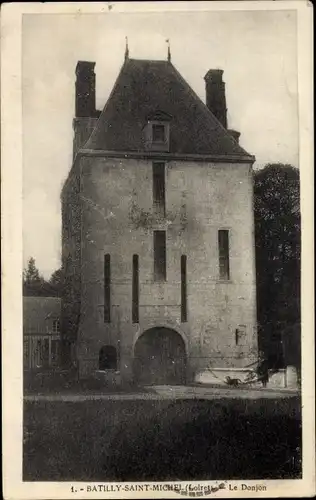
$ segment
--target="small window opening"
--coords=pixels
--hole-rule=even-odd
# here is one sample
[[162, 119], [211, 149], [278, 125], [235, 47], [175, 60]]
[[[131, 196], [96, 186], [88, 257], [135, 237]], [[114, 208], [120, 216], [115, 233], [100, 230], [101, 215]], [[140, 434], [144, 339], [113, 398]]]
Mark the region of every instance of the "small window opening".
[[182, 255], [181, 258], [181, 322], [186, 322], [187, 320], [187, 259], [186, 255]]
[[154, 211], [165, 217], [165, 163], [158, 163], [154, 162], [153, 165], [153, 201]]
[[132, 322], [134, 323], [138, 323], [139, 321], [139, 259], [138, 255], [133, 255], [133, 266], [132, 287]]
[[106, 370], [110, 369], [115, 370], [117, 369], [117, 352], [115, 347], [113, 346], [104, 346], [100, 349], [99, 354], [99, 370]]
[[154, 281], [165, 281], [166, 279], [166, 231], [154, 231]]
[[229, 230], [219, 230], [218, 233], [219, 260], [219, 278], [222, 280], [230, 280], [229, 255]]
[[53, 329], [52, 327], [53, 333], [59, 333], [60, 331], [60, 321], [58, 318], [57, 320], [53, 320]]
[[110, 254], [106, 254], [104, 257], [104, 322], [108, 324], [111, 320], [110, 309], [111, 311], [111, 297], [110, 282], [111, 278], [110, 261]]
[[165, 126], [160, 124], [153, 124], [152, 127], [152, 138], [153, 142], [164, 142], [165, 140]]

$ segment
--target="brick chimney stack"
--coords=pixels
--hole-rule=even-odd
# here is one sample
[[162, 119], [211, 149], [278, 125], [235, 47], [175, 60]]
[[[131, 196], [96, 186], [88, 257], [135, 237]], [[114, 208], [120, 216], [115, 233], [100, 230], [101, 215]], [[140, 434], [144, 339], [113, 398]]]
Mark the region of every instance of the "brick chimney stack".
[[73, 158], [74, 160], [79, 149], [84, 146], [93, 131], [101, 112], [96, 109], [96, 76], [94, 70], [95, 66], [95, 62], [78, 61], [76, 68], [75, 99], [75, 117], [73, 120], [74, 138], [73, 143]]
[[210, 69], [206, 74], [204, 78], [206, 85], [206, 105], [223, 126], [227, 129], [227, 110], [226, 105], [225, 84], [222, 78], [223, 74], [223, 70], [219, 69]]
[[75, 116], [79, 118], [80, 117], [95, 117], [96, 115], [95, 102], [96, 104], [96, 81], [94, 69], [96, 63], [92, 62], [82, 61], [78, 61], [76, 68], [76, 93]]

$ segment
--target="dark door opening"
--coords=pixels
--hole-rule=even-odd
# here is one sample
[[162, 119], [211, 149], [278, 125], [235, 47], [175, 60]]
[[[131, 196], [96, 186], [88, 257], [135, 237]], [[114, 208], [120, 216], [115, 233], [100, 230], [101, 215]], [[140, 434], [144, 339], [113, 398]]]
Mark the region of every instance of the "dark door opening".
[[102, 347], [99, 352], [99, 370], [106, 370], [110, 369], [115, 370], [117, 369], [117, 352], [115, 347], [113, 346], [108, 345]]
[[186, 380], [186, 355], [184, 342], [182, 338], [178, 333], [171, 329], [160, 327], [156, 327], [145, 332], [138, 340], [135, 346], [134, 355], [134, 374], [136, 382], [141, 385], [177, 385], [185, 384]]

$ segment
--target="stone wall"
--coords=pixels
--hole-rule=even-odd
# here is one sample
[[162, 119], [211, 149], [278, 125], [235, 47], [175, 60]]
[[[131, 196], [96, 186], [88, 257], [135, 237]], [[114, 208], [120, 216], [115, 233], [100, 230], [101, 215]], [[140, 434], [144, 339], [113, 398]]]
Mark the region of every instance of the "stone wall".
[[[216, 164], [188, 161], [171, 161], [166, 164], [166, 220], [158, 220], [152, 212], [152, 164], [151, 160], [121, 159], [110, 159], [99, 157], [80, 157], [81, 181], [80, 201], [82, 206], [81, 227], [82, 232], [81, 251], [81, 294], [80, 317], [77, 342], [77, 351], [81, 373], [88, 374], [98, 369], [98, 352], [103, 345], [114, 345], [118, 348], [122, 378], [131, 377], [133, 350], [137, 337], [151, 326], [169, 326], [185, 339], [189, 361], [189, 376], [210, 364], [214, 367], [247, 366], [257, 355], [254, 237], [252, 198], [252, 174], [248, 164]], [[155, 229], [167, 230], [167, 283], [154, 283], [153, 278], [153, 233]], [[219, 281], [217, 233], [219, 229], [228, 229], [230, 233], [230, 282]], [[140, 318], [138, 324], [132, 324], [132, 254], [139, 254], [140, 302]], [[111, 324], [104, 323], [103, 261], [106, 253], [111, 254]], [[181, 324], [180, 305], [180, 259], [182, 254], [187, 255], [188, 322]], [[236, 328], [242, 333], [236, 346]]]
[[77, 334], [80, 314], [81, 294], [81, 236], [82, 232], [81, 221], [81, 207], [80, 186], [81, 178], [79, 168], [72, 170], [64, 187], [61, 198], [62, 206], [62, 264], [65, 274], [65, 281], [63, 291], [61, 314], [62, 361], [64, 365], [68, 365], [72, 359], [71, 346], [77, 338]]

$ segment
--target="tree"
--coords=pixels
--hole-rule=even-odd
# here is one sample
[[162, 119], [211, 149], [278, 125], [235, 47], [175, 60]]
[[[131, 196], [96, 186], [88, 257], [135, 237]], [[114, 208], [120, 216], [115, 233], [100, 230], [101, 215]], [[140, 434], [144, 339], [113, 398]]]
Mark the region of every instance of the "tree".
[[27, 266], [24, 270], [23, 273], [24, 283], [28, 285], [40, 282], [42, 278], [40, 276], [39, 271], [36, 266], [34, 257], [30, 257], [28, 261]]
[[52, 273], [51, 277], [47, 282], [41, 274], [36, 266], [35, 258], [31, 257], [28, 261], [27, 266], [23, 272], [23, 296], [40, 296], [55, 297], [53, 296], [61, 297], [63, 289], [64, 283], [64, 273], [63, 268], [58, 269]]
[[256, 251], [257, 287], [257, 297], [260, 347], [266, 352], [271, 365], [294, 364], [299, 368], [300, 364], [300, 200], [299, 171], [291, 165], [277, 164], [269, 164], [263, 169], [254, 174], [254, 195]]
[[64, 283], [64, 277], [65, 279], [63, 267], [62, 269], [62, 267], [52, 273], [49, 283], [52, 289], [52, 292], [57, 296], [61, 296], [63, 291]]
[[44, 278], [40, 273], [36, 265], [35, 259], [32, 256], [28, 261], [27, 266], [23, 272], [23, 296], [52, 296], [52, 290], [50, 285]]

